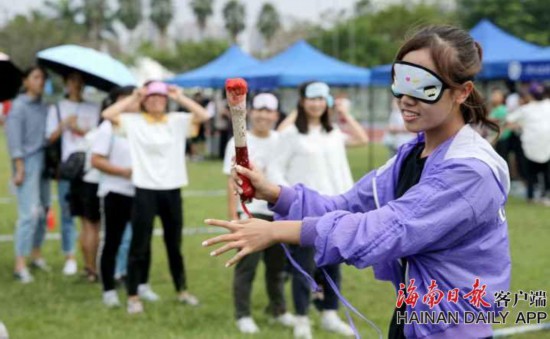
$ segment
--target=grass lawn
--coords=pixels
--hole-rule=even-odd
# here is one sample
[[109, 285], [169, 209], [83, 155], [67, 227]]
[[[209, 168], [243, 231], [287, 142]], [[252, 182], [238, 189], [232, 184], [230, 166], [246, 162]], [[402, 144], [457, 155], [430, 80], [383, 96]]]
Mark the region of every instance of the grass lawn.
[[[36, 282], [29, 285], [21, 285], [13, 281], [13, 242], [0, 242], [0, 318], [9, 329], [11, 338], [225, 338], [237, 338], [241, 336], [234, 325], [232, 300], [231, 296], [232, 270], [224, 268], [224, 260], [209, 258], [209, 249], [203, 249], [199, 244], [209, 236], [198, 234], [184, 237], [184, 249], [190, 290], [200, 298], [202, 305], [195, 309], [177, 304], [168, 269], [165, 250], [160, 237], [154, 237], [151, 284], [162, 297], [161, 302], [146, 305], [146, 314], [129, 317], [124, 309], [107, 310], [101, 302], [100, 284], [91, 285], [77, 277], [67, 278], [61, 275], [63, 260], [59, 240], [46, 241], [44, 248], [45, 256], [54, 270], [50, 273], [35, 273]], [[513, 266], [512, 291], [550, 290], [550, 208], [528, 205], [518, 199], [511, 199], [507, 209], [509, 223]], [[390, 283], [375, 281], [371, 269], [361, 271], [344, 266], [343, 293], [354, 305], [381, 328], [386, 335], [395, 300], [395, 294]], [[7, 184], [10, 173], [4, 134], [0, 132], [0, 235], [12, 234], [16, 216], [16, 206]], [[184, 199], [185, 227], [203, 227], [202, 221], [205, 217], [226, 218], [225, 196], [195, 196]], [[224, 190], [225, 178], [221, 173], [221, 161], [189, 163], [191, 185], [186, 190]], [[276, 326], [268, 326], [268, 320], [263, 312], [267, 299], [264, 292], [263, 267], [259, 268], [253, 294], [253, 314], [262, 330], [260, 338], [292, 338], [291, 330]], [[375, 147], [375, 164], [369, 166], [367, 148], [350, 150], [349, 155], [355, 179], [359, 178], [371, 167], [380, 165], [387, 155], [383, 147]], [[375, 338], [375, 332], [364, 322], [355, 321], [364, 338]], [[550, 332], [537, 332], [518, 336], [515, 338], [550, 338]], [[315, 338], [333, 337], [315, 327]], [[513, 309], [511, 319], [517, 311], [528, 309], [527, 305]], [[312, 312], [314, 323], [319, 324], [318, 315]], [[119, 295], [125, 300], [125, 293], [121, 289]], [[290, 294], [286, 294], [291, 311]]]

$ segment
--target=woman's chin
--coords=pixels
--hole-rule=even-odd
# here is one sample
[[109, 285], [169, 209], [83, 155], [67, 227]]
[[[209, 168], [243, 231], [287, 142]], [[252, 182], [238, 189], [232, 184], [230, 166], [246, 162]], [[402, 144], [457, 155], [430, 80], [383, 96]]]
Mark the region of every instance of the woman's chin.
[[409, 123], [405, 122], [405, 127], [408, 132], [414, 133], [418, 133], [423, 131], [424, 129], [420, 124], [416, 123]]

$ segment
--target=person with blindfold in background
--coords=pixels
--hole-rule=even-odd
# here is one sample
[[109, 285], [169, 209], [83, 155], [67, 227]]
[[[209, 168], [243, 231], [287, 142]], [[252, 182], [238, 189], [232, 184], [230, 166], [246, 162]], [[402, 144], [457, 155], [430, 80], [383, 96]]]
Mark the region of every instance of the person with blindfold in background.
[[[281, 136], [273, 165], [269, 167], [268, 172], [273, 182], [283, 185], [303, 184], [316, 190], [322, 194], [333, 195], [344, 193], [352, 187], [353, 181], [346, 153], [346, 145], [364, 145], [368, 140], [366, 133], [349, 112], [349, 106], [340, 105], [340, 112], [350, 127], [350, 137], [347, 137], [337, 125], [332, 123], [331, 112], [334, 102], [329, 86], [325, 83], [316, 81], [302, 84], [299, 88], [299, 100], [297, 104], [296, 116], [293, 122], [280, 132]], [[311, 292], [307, 278], [296, 269], [292, 269], [292, 292], [296, 314], [294, 333], [295, 338], [311, 338], [311, 324], [308, 316], [311, 299]], [[318, 307], [321, 312], [321, 327], [326, 330], [348, 336], [353, 335], [352, 328], [337, 315], [339, 303], [336, 294], [328, 285], [321, 274], [319, 280], [323, 288], [323, 292], [318, 294]], [[315, 275], [314, 247], [291, 246], [292, 255], [300, 266], [310, 275]], [[341, 271], [339, 263], [323, 267], [339, 288], [341, 280]]]

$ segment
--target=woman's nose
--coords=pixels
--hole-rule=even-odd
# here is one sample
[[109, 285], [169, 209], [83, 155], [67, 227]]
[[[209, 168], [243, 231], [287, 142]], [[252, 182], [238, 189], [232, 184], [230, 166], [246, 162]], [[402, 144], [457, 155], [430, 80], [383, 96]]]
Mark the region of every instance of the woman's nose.
[[399, 99], [400, 103], [404, 106], [409, 107], [416, 105], [418, 102], [418, 100], [410, 96], [406, 95], [405, 95]]

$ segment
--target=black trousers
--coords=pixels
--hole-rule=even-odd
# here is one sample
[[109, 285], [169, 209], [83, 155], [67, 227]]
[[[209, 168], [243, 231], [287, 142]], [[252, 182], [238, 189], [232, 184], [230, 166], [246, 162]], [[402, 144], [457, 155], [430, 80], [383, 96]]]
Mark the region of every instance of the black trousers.
[[403, 315], [406, 310], [406, 304], [404, 304], [399, 308], [395, 308], [390, 324], [388, 336], [389, 339], [404, 339], [406, 338], [404, 332], [404, 321], [399, 324], [397, 322], [397, 315], [398, 311], [400, 315]]
[[535, 186], [538, 181], [539, 174], [542, 174], [543, 178], [543, 197], [550, 189], [550, 160], [545, 163], [540, 163], [532, 161], [528, 159], [526, 161], [528, 174], [527, 179], [527, 199], [533, 199]]
[[[304, 275], [292, 267], [292, 293], [296, 314], [300, 316], [307, 315], [311, 299], [311, 287]], [[292, 255], [296, 262], [313, 278], [316, 268], [314, 257], [315, 251], [313, 247], [307, 247], [291, 246]], [[322, 284], [324, 298], [321, 304], [322, 310], [336, 310], [338, 307], [338, 297], [327, 282]], [[340, 265], [330, 265], [322, 267], [340, 290], [341, 284], [341, 276]]]
[[178, 292], [187, 289], [185, 271], [181, 248], [183, 220], [183, 209], [180, 189], [168, 190], [152, 190], [137, 188], [134, 200], [134, 207], [132, 215], [132, 239], [129, 252], [127, 286], [129, 296], [137, 295], [138, 286], [144, 276], [148, 275], [150, 263], [152, 234], [155, 216], [159, 216], [162, 223], [164, 241], [168, 257], [170, 271], [175, 289]]
[[[237, 264], [234, 272], [233, 293], [236, 315], [237, 319], [244, 317], [250, 316], [250, 305], [252, 286], [258, 264], [262, 256], [265, 266], [265, 276], [266, 290], [268, 294], [269, 302], [265, 312], [273, 316], [278, 316], [286, 312], [286, 305], [284, 293], [285, 268], [286, 260], [284, 251], [280, 244], [276, 244], [260, 252], [249, 254]], [[270, 216], [258, 215], [256, 213], [255, 218], [271, 221], [274, 219]]]
[[515, 156], [516, 160], [516, 169], [519, 174], [521, 178], [526, 180], [528, 175], [527, 170], [527, 166], [526, 164], [527, 160], [525, 157], [520, 136], [514, 132], [513, 132], [508, 140], [508, 148], [509, 152], [513, 152]]
[[[111, 192], [104, 197], [103, 202], [104, 236], [104, 242], [101, 254], [100, 263], [100, 273], [104, 291], [114, 290], [115, 286], [114, 276], [115, 272], [117, 253], [122, 241], [123, 234], [128, 223], [131, 219], [133, 203], [133, 198], [131, 197]], [[140, 283], [146, 282], [148, 278], [148, 271], [147, 269], [145, 279], [140, 279]], [[146, 266], [150, 266], [150, 256], [147, 260]]]

